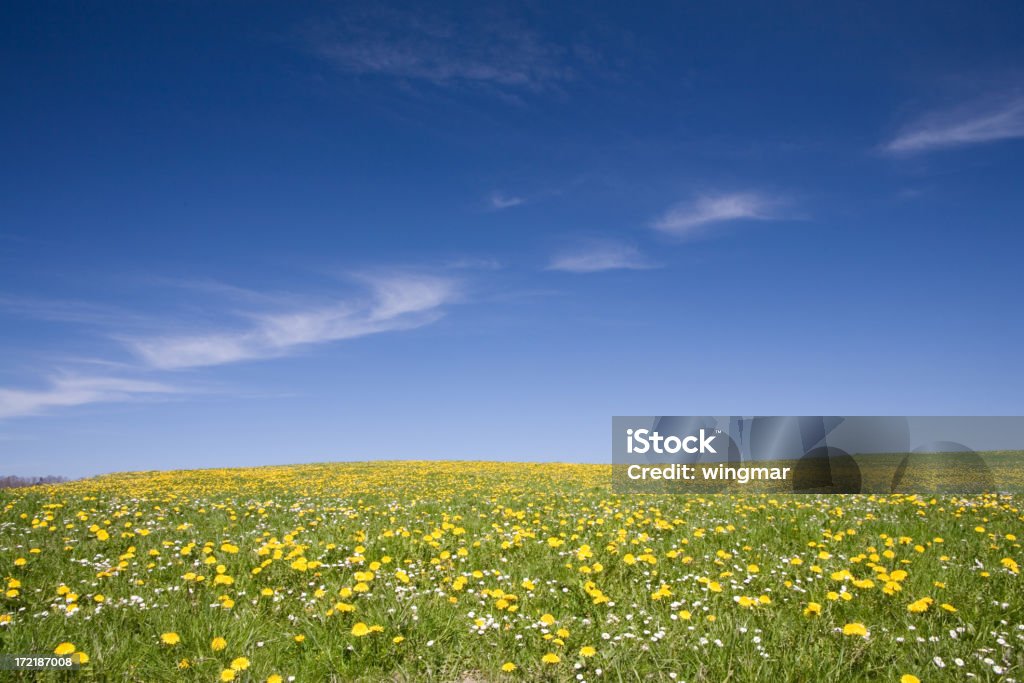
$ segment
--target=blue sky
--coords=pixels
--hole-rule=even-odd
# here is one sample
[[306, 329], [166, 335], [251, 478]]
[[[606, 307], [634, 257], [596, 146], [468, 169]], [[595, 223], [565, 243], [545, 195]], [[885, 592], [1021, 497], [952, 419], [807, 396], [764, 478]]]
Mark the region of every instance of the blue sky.
[[0, 12], [0, 150], [0, 471], [26, 475], [379, 458], [479, 458], [608, 462], [612, 414], [1022, 414], [1020, 267], [1024, 210], [1024, 8], [1018, 3], [785, 4], [601, 5], [464, 3], [445, 7], [279, 3], [8, 3]]

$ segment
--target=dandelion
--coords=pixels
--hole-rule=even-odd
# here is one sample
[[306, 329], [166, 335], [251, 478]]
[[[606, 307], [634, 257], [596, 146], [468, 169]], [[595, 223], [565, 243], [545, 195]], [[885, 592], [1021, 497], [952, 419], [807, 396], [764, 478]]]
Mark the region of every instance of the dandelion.
[[921, 613], [926, 612], [934, 601], [930, 597], [925, 597], [908, 604], [907, 610], [912, 613]]
[[848, 623], [843, 626], [842, 631], [843, 635], [848, 636], [856, 636], [867, 637], [868, 632], [863, 623], [852, 622], [854, 623]]
[[[0, 496], [0, 546], [10, 551], [0, 564], [0, 636], [44, 645], [61, 637], [53, 652], [104, 667], [112, 679], [132, 675], [109, 666], [126, 666], [145, 652], [116, 654], [115, 621], [134, 620], [165, 657], [154, 657], [144, 677], [280, 683], [322, 679], [307, 623], [323, 629], [327, 640], [316, 643], [346, 658], [349, 679], [426, 678], [436, 664], [462, 654], [480, 661], [490, 656], [493, 676], [505, 680], [549, 673], [577, 681], [670, 678], [674, 641], [681, 636], [707, 655], [738, 637], [734, 664], [782, 681], [797, 677], [780, 651], [798, 632], [830, 627], [833, 640], [802, 674], [808, 681], [828, 676], [830, 658], [850, 655], [873, 642], [871, 656], [889, 661], [888, 682], [919, 683], [908, 647], [924, 653], [920, 670], [941, 676], [946, 667], [969, 679], [1005, 677], [1024, 638], [1024, 626], [1013, 609], [1019, 585], [1020, 544], [1004, 532], [1019, 525], [1019, 500], [1004, 495], [922, 496], [896, 494], [850, 499], [740, 494], [629, 499], [612, 493], [604, 469], [578, 465], [538, 466], [481, 463], [467, 477], [465, 467], [438, 463], [375, 463], [118, 475]], [[725, 678], [731, 664], [721, 657], [706, 657], [707, 679]], [[954, 541], [939, 545], [938, 530], [963, 529]], [[462, 628], [443, 628], [445, 640], [426, 640], [453, 617]], [[248, 633], [244, 625], [257, 621], [276, 638]], [[170, 624], [187, 629], [184, 636], [162, 630]], [[296, 667], [287, 673], [274, 664], [287, 661]], [[73, 645], [84, 643], [94, 660]]]
[[736, 596], [734, 599], [740, 607], [752, 608], [752, 607], [756, 606], [757, 602], [756, 600], [747, 596]]

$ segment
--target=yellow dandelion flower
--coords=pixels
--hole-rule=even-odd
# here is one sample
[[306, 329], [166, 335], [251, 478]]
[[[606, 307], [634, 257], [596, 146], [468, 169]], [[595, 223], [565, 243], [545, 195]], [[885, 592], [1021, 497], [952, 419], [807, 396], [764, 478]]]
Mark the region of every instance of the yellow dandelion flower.
[[914, 613], [922, 613], [927, 611], [933, 602], [932, 598], [925, 597], [910, 603], [907, 607], [907, 611]]
[[853, 623], [848, 623], [842, 627], [842, 631], [843, 635], [850, 636], [856, 636], [867, 637], [868, 632], [864, 624], [855, 622]]

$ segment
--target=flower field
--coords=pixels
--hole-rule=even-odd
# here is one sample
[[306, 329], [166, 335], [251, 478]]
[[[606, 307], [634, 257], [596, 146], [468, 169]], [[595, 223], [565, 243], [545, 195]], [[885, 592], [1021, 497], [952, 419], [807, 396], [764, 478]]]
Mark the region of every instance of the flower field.
[[1020, 574], [1024, 514], [1012, 496], [613, 495], [610, 466], [506, 463], [382, 462], [111, 475], [62, 485], [0, 492], [0, 654], [68, 654], [83, 662], [78, 672], [0, 673], [0, 679], [172, 681], [630, 681], [847, 681], [1018, 680], [1024, 677], [1024, 586]]

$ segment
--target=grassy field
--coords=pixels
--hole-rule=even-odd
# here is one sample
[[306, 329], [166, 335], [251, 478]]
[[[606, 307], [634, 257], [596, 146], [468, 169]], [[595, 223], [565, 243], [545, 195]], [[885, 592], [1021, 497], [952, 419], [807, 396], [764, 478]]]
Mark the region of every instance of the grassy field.
[[1024, 585], [1019, 574], [1024, 515], [1011, 496], [815, 495], [613, 495], [610, 466], [441, 462], [392, 462], [111, 475], [64, 485], [0, 492], [0, 654], [84, 653], [85, 665], [75, 673], [22, 674], [25, 680], [238, 681], [530, 681], [537, 680], [815, 681], [1014, 680], [1024, 676]]

